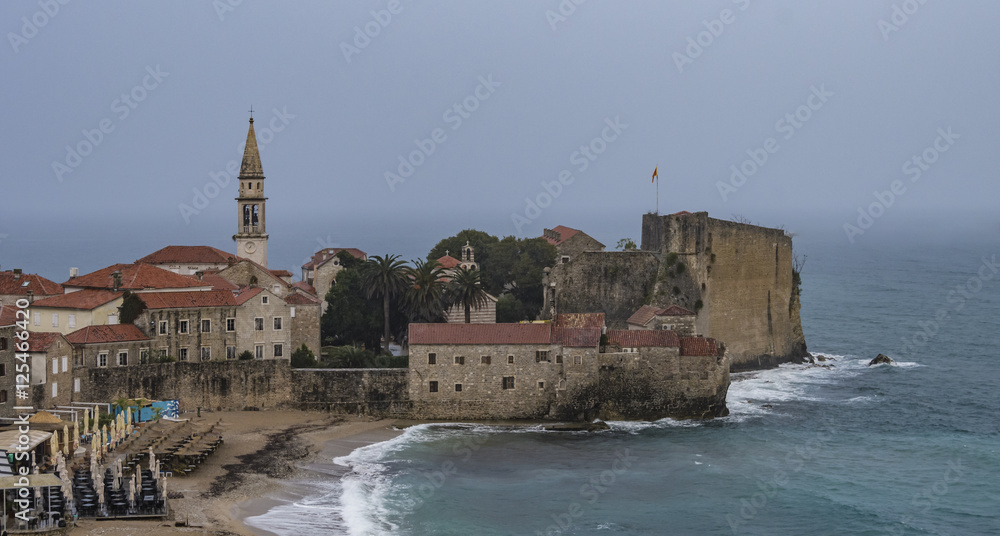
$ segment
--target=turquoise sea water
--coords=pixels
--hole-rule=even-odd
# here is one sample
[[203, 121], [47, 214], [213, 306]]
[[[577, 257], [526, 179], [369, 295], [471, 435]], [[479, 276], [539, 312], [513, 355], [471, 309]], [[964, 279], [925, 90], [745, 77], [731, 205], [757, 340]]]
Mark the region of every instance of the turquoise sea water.
[[[280, 534], [528, 535], [701, 534], [959, 535], [1000, 534], [1000, 400], [997, 389], [998, 325], [1000, 321], [1000, 283], [985, 262], [1000, 253], [995, 239], [930, 245], [872, 244], [841, 245], [797, 243], [797, 252], [809, 255], [804, 271], [803, 320], [810, 351], [835, 358], [831, 368], [791, 365], [772, 370], [735, 375], [728, 398], [731, 416], [706, 422], [611, 423], [613, 430], [594, 434], [571, 434], [475, 425], [421, 425], [392, 440], [360, 449], [335, 461], [346, 468], [346, 475], [304, 482], [311, 494], [248, 520], [251, 525]], [[867, 367], [867, 362], [881, 351], [898, 360], [895, 366]]]

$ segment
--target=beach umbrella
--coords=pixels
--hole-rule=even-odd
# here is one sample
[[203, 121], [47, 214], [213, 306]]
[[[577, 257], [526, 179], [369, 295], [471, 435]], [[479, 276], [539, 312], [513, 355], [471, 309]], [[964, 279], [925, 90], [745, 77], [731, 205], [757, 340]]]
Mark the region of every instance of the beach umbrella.
[[63, 433], [63, 454], [67, 456], [69, 455], [70, 445], [70, 441], [69, 430], [68, 425], [64, 424]]
[[54, 458], [59, 449], [58, 439], [57, 435], [57, 431], [53, 430], [52, 435], [50, 439], [50, 443], [51, 453]]
[[79, 421], [74, 421], [74, 434], [73, 432], [74, 446], [75, 444], [74, 450], [80, 446], [80, 432]]
[[94, 428], [94, 433], [96, 434], [98, 428], [99, 416], [99, 406], [95, 405], [94, 410], [93, 422]]
[[84, 410], [84, 414], [83, 419], [84, 419], [83, 428], [83, 434], [86, 435], [89, 431], [90, 426], [88, 425], [90, 424], [89, 417], [89, 412], [88, 410]]

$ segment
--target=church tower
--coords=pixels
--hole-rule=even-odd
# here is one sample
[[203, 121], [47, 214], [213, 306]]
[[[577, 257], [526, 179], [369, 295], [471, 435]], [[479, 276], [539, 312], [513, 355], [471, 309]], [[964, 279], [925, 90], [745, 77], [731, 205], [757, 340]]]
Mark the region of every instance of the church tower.
[[237, 247], [236, 255], [253, 261], [267, 268], [267, 244], [265, 198], [263, 190], [264, 178], [251, 115], [247, 138], [239, 176], [239, 193], [236, 199], [238, 212], [238, 232], [233, 237]]

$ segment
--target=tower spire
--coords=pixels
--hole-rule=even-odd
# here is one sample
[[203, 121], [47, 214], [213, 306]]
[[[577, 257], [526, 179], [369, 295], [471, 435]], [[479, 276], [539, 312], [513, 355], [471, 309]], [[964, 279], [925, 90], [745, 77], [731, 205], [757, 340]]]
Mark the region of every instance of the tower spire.
[[264, 178], [253, 124], [253, 118], [251, 116], [241, 167], [239, 175], [240, 178]]

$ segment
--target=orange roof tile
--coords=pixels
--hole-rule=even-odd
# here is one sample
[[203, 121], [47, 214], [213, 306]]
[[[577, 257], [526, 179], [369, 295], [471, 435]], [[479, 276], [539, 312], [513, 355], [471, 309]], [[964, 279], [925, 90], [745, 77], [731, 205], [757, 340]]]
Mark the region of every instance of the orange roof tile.
[[0, 272], [0, 294], [7, 295], [19, 295], [26, 296], [29, 290], [37, 297], [41, 297], [60, 294], [64, 292], [63, 287], [57, 283], [35, 274], [23, 274], [16, 275], [13, 270], [9, 270]]
[[554, 323], [555, 327], [572, 328], [603, 328], [605, 324], [605, 317], [604, 313], [570, 313], [568, 314], [557, 314]]
[[116, 271], [121, 271], [121, 284], [119, 288], [123, 290], [133, 290], [206, 287], [209, 285], [187, 276], [176, 274], [149, 264], [138, 263], [134, 264], [116, 264], [88, 274], [71, 279], [62, 285], [66, 287], [113, 289], [114, 285], [112, 274]]
[[143, 293], [138, 295], [143, 301], [148, 309], [188, 308], [201, 307], [214, 307], [237, 306], [236, 299], [232, 290], [212, 290], [206, 291], [160, 292]]
[[241, 287], [239, 290], [234, 292], [236, 304], [241, 305], [253, 297], [264, 291], [261, 287]]
[[321, 303], [319, 299], [301, 292], [297, 292], [286, 297], [284, 300], [287, 304], [296, 305], [313, 305]]
[[341, 251], [345, 251], [360, 260], [367, 260], [367, 254], [359, 249], [355, 248], [326, 248], [319, 251], [313, 255], [311, 260], [302, 266], [302, 268], [309, 269], [313, 269], [323, 264], [335, 256]]
[[269, 272], [277, 277], [281, 278], [286, 277], [291, 277], [293, 276], [292, 272], [282, 269], [278, 269], [280, 270], [269, 270]]
[[653, 347], [676, 347], [680, 346], [680, 341], [678, 336], [674, 331], [666, 330], [609, 330], [607, 333], [609, 342], [624, 348]]
[[227, 264], [229, 259], [238, 260], [235, 255], [210, 246], [178, 246], [172, 245], [161, 249], [136, 261], [136, 263], [157, 264], [166, 264], [170, 263], [185, 264]]
[[63, 337], [61, 333], [55, 332], [30, 332], [28, 340], [29, 352], [42, 352], [46, 351], [58, 340]]
[[714, 356], [718, 355], [718, 349], [716, 341], [710, 338], [696, 337], [684, 337], [680, 339], [680, 346], [681, 348], [680, 355], [685, 356]]
[[10, 305], [0, 305], [0, 327], [11, 326], [15, 324], [18, 320], [16, 313], [17, 307]]
[[657, 316], [696, 316], [696, 313], [685, 308], [681, 307], [677, 305], [672, 305], [668, 307], [657, 312]]
[[602, 328], [598, 327], [552, 327], [552, 342], [565, 347], [581, 347], [598, 348], [600, 341]]
[[302, 290], [310, 294], [315, 296], [316, 292], [315, 288], [311, 285], [304, 281], [298, 281], [300, 282], [293, 283], [292, 287]]
[[459, 260], [449, 255], [446, 255], [436, 260], [443, 269], [452, 269], [457, 267], [462, 263]]
[[544, 238], [552, 245], [557, 246], [575, 235], [581, 231], [560, 225], [552, 229], [544, 229], [542, 238]]
[[113, 325], [89, 326], [66, 335], [66, 339], [73, 344], [88, 344], [150, 340], [147, 336], [133, 324], [118, 324]]
[[645, 325], [656, 316], [657, 311], [659, 311], [659, 308], [648, 305], [643, 305], [632, 315], [626, 321], [628, 324]]
[[125, 293], [121, 292], [114, 292], [110, 290], [94, 289], [83, 289], [77, 291], [50, 297], [35, 301], [32, 305], [33, 308], [60, 308], [86, 310], [92, 310], [102, 305], [106, 304], [119, 298]]
[[409, 327], [409, 341], [411, 345], [450, 344], [549, 344], [551, 340], [551, 325], [546, 323], [536, 324], [455, 324], [438, 323], [433, 324], [411, 323]]

